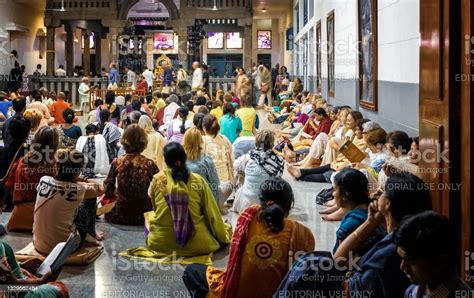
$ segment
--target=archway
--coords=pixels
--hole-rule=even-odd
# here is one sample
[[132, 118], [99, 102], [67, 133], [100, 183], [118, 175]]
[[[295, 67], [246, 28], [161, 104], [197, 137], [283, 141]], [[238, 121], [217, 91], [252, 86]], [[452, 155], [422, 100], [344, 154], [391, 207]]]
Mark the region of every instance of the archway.
[[[160, 0], [161, 3], [165, 6], [168, 11], [170, 20], [177, 19], [179, 19], [179, 11], [173, 0]], [[125, 0], [123, 4], [120, 9], [119, 18], [119, 19], [126, 20], [129, 10], [140, 0]]]

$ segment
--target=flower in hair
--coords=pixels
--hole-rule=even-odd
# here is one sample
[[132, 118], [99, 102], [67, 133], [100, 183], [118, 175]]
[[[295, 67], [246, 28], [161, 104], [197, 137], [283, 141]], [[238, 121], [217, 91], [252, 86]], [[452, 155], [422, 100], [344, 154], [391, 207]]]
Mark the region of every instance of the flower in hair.
[[274, 201], [272, 200], [270, 200], [266, 202], [267, 207], [268, 206], [270, 206], [274, 205]]

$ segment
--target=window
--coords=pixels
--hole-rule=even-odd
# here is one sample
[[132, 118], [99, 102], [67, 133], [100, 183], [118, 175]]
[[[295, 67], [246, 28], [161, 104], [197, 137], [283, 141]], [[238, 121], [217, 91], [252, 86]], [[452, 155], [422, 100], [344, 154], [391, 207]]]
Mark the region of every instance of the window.
[[321, 22], [320, 20], [317, 24], [316, 29], [316, 86], [319, 93], [321, 90], [321, 80], [322, 76], [321, 71], [322, 70], [321, 65]]
[[208, 32], [208, 49], [223, 49], [224, 45], [224, 33], [220, 32]]
[[377, 48], [377, 1], [365, 0], [359, 0], [358, 10], [359, 36], [359, 81], [360, 85], [359, 102], [360, 106], [373, 111], [377, 111], [377, 57], [378, 53]]
[[334, 10], [327, 16], [327, 43], [328, 73], [328, 93], [329, 97], [334, 97], [335, 93], [335, 14]]
[[307, 24], [308, 20], [308, 0], [304, 0], [303, 11], [303, 26], [305, 26]]

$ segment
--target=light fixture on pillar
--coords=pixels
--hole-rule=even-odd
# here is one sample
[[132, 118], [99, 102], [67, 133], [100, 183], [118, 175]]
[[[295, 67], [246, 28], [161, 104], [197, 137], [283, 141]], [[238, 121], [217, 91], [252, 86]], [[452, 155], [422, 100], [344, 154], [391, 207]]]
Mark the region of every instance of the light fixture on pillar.
[[61, 4], [61, 8], [60, 11], [63, 12], [65, 11], [64, 2], [64, 0], [62, 0]]
[[217, 11], [218, 9], [217, 10], [216, 0], [214, 0], [214, 5], [212, 9], [213, 11]]
[[266, 8], [262, 8], [262, 12], [265, 13], [267, 12], [267, 9]]

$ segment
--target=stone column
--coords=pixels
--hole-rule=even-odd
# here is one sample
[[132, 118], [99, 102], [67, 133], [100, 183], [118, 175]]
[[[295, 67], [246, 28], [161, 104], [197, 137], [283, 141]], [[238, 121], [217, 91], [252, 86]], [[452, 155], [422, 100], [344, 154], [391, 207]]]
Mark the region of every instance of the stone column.
[[243, 67], [245, 71], [248, 71], [252, 66], [253, 38], [252, 31], [253, 33], [252, 26], [247, 24], [244, 27], [244, 38], [243, 36], [244, 56]]
[[84, 39], [84, 45], [83, 56], [82, 65], [83, 63], [84, 76], [90, 76], [90, 36], [88, 31], [87, 30], [83, 30], [82, 33], [82, 35]]
[[100, 35], [96, 31], [95, 36], [94, 42], [95, 44], [95, 62], [96, 70], [95, 68], [96, 75], [100, 75], [101, 74], [102, 62], [101, 56], [102, 54], [101, 45], [102, 39]]
[[[119, 53], [118, 44], [118, 40], [119, 34], [121, 30], [120, 28], [110, 28], [110, 44], [109, 48], [110, 56], [110, 63], [118, 63], [118, 58]], [[118, 69], [119, 65], [117, 65]]]
[[179, 62], [186, 70], [187, 64], [187, 57], [188, 59], [187, 46], [188, 38], [187, 34], [181, 34], [183, 35], [178, 35], [178, 56]]
[[68, 78], [73, 76], [74, 68], [74, 31], [75, 27], [69, 24], [65, 24], [66, 38], [66, 48], [65, 46], [66, 54], [66, 68]]
[[47, 42], [46, 49], [47, 47], [46, 54], [46, 60], [47, 64], [46, 67], [47, 71], [46, 72], [47, 76], [52, 76], [54, 75], [55, 67], [55, 27], [47, 27], [47, 37], [46, 44]]

